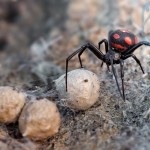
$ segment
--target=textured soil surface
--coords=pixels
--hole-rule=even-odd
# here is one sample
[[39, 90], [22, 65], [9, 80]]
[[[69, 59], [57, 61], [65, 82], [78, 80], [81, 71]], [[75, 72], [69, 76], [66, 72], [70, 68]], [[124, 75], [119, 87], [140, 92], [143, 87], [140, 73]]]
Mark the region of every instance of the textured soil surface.
[[[101, 69], [101, 60], [98, 60], [91, 52], [87, 51], [82, 55], [82, 58], [85, 68], [97, 74], [99, 78], [101, 87], [99, 101], [89, 109], [85, 111], [78, 111], [67, 108], [59, 98], [53, 82], [56, 79], [65, 72], [65, 59], [74, 51], [81, 46], [88, 40], [92, 42], [96, 45], [101, 40], [108, 37], [108, 31], [112, 29], [125, 28], [133, 32], [138, 37], [139, 41], [143, 40], [142, 33], [142, 8], [147, 0], [126, 0], [126, 2], [122, 2], [118, 0], [111, 1], [111, 0], [100, 1], [94, 0], [85, 0], [81, 1], [77, 0], [72, 1], [64, 0], [57, 1], [51, 0], [39, 1], [41, 0], [18, 0], [14, 1], [8, 0], [1, 0], [0, 5], [0, 85], [9, 85], [26, 92], [29, 100], [33, 98], [39, 99], [44, 98], [52, 99], [57, 105], [61, 114], [62, 123], [59, 132], [52, 138], [42, 141], [35, 142], [22, 137], [18, 128], [18, 122], [11, 124], [0, 124], [0, 150], [54, 150], [100, 150], [150, 150], [150, 47], [143, 46], [137, 49], [134, 53], [140, 60], [145, 71], [144, 76], [140, 68], [132, 58], [127, 59], [124, 66], [125, 78], [125, 89], [126, 101], [124, 102], [120, 96], [112, 73], [108, 71], [105, 63]], [[74, 57], [69, 64], [69, 70], [79, 68], [78, 58]], [[120, 76], [120, 65], [115, 65], [117, 72], [120, 85], [121, 85]], [[150, 20], [144, 27], [147, 30]], [[103, 45], [100, 49], [105, 53]], [[145, 36], [150, 35], [145, 30]], [[149, 13], [147, 8], [146, 15]]]

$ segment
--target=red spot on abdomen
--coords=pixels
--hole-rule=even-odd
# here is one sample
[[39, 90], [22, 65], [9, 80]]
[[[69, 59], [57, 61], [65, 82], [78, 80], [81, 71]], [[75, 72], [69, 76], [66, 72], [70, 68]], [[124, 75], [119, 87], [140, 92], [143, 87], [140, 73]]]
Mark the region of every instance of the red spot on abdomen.
[[117, 49], [117, 50], [122, 52], [126, 50], [127, 48], [119, 44], [111, 43], [111, 44], [113, 48]]
[[129, 37], [125, 37], [125, 41], [128, 45], [132, 45], [133, 43], [132, 44], [132, 39]]
[[112, 36], [116, 39], [119, 39], [120, 37], [120, 35], [119, 34], [115, 34]]

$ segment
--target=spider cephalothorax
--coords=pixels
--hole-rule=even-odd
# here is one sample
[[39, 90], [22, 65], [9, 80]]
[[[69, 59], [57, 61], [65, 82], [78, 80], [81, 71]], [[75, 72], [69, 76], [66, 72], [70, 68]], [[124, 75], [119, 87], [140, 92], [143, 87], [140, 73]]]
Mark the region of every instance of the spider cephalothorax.
[[[131, 57], [137, 62], [141, 69], [144, 74], [144, 71], [139, 60], [133, 53], [137, 48], [143, 45], [145, 45], [150, 46], [150, 43], [146, 41], [144, 41], [138, 42], [137, 37], [131, 32], [127, 30], [121, 29], [120, 30], [110, 31], [109, 34], [108, 39], [110, 40], [105, 39], [101, 40], [98, 44], [98, 48], [93, 44], [89, 42], [82, 46], [70, 55], [66, 60], [66, 92], [67, 90], [67, 80], [68, 64], [69, 60], [77, 54], [78, 54], [79, 62], [80, 62], [80, 66], [83, 67], [82, 63], [81, 58], [82, 53], [87, 49], [88, 49], [95, 54], [98, 58], [98, 59], [102, 60], [102, 66], [104, 62], [105, 64], [106, 62], [107, 67], [111, 66], [112, 67], [112, 71], [115, 78], [118, 89], [123, 100], [125, 100], [124, 85], [124, 72], [123, 68], [124, 64], [124, 60], [130, 57]], [[116, 72], [116, 70], [114, 66], [114, 64], [120, 64], [121, 71], [122, 89], [122, 93], [118, 82]], [[103, 54], [100, 49], [100, 47], [103, 42], [105, 44], [105, 48], [106, 54]]]

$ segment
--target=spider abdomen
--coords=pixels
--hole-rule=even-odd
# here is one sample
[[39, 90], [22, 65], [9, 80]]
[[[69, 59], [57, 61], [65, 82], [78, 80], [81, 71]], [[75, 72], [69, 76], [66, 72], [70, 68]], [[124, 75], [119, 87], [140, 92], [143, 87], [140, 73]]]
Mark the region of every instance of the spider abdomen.
[[124, 52], [135, 45], [136, 44], [138, 43], [137, 37], [132, 33], [130, 31], [126, 30], [115, 30], [114, 32], [113, 30], [109, 36], [109, 40], [110, 48], [114, 49], [116, 51], [120, 52]]

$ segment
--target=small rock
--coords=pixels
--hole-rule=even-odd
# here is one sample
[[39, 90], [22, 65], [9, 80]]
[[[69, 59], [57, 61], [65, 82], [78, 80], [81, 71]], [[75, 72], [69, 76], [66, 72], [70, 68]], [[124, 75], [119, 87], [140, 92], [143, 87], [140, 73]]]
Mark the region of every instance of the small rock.
[[23, 136], [28, 137], [34, 140], [40, 140], [45, 139], [54, 135], [57, 133], [60, 126], [60, 114], [55, 104], [55, 103], [52, 102], [46, 99], [40, 99], [42, 100], [31, 101], [25, 105], [21, 114], [19, 118], [19, 128]]
[[7, 87], [2, 86], [4, 87], [0, 87], [0, 122], [3, 123], [8, 123], [15, 122], [17, 119], [25, 103], [26, 95], [24, 93], [20, 92], [19, 92], [15, 90], [11, 87], [5, 86]]
[[56, 88], [59, 94], [60, 99], [62, 99], [65, 105], [68, 107], [79, 110], [85, 110], [89, 108], [98, 100], [99, 96], [100, 84], [97, 75], [90, 71], [83, 69], [77, 69], [70, 72], [68, 72], [68, 90], [66, 93], [65, 75], [63, 75], [56, 80], [55, 81]]

